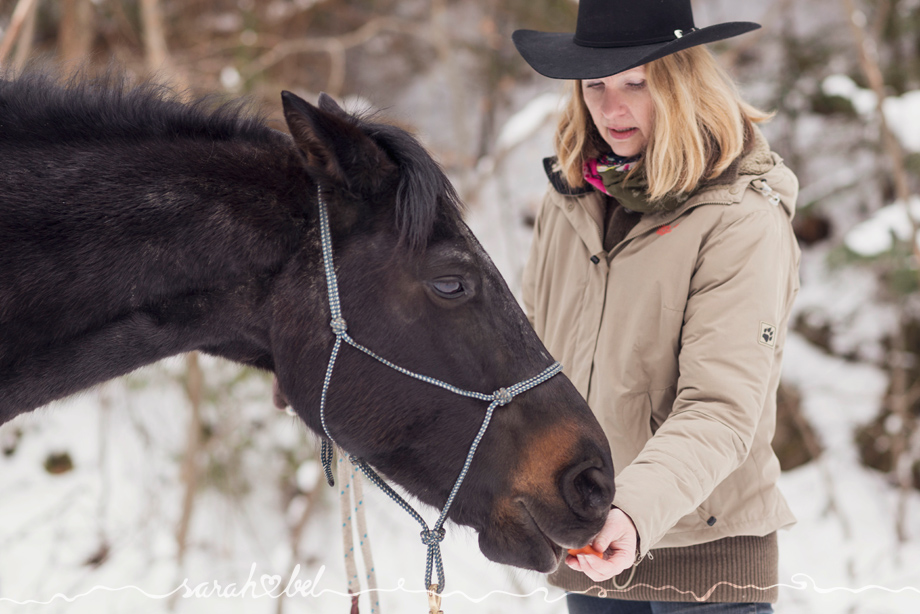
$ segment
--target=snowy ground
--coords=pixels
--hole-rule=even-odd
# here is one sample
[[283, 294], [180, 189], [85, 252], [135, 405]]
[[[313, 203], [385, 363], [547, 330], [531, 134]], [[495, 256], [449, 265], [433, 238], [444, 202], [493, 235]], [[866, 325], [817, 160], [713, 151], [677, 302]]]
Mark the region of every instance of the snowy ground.
[[[0, 432], [6, 441], [17, 428], [25, 431], [14, 453], [0, 459], [0, 613], [168, 612], [171, 600], [164, 596], [179, 587], [176, 612], [277, 612], [278, 599], [272, 597], [291, 584], [293, 564], [302, 564], [295, 577], [304, 593], [284, 599], [284, 612], [344, 612], [347, 608], [338, 503], [332, 490], [321, 484], [321, 502], [306, 531], [300, 561], [291, 562], [286, 527], [296, 502], [283, 511], [278, 503], [276, 453], [263, 439], [246, 455], [237, 470], [245, 473], [250, 491], [241, 499], [218, 497], [213, 489], [205, 490], [195, 514], [185, 570], [176, 568], [174, 534], [182, 498], [177, 459], [182, 444], [187, 401], [172, 376], [183, 364], [177, 360], [5, 424]], [[451, 612], [559, 611], [549, 602], [540, 577], [490, 563], [479, 554], [473, 533], [454, 526], [443, 546], [449, 592], [445, 598]], [[371, 486], [366, 487], [366, 503], [383, 611], [421, 610], [427, 602], [421, 591], [425, 552], [414, 521]], [[261, 412], [263, 438], [276, 437], [281, 444], [312, 449], [313, 441], [294, 420], [271, 408], [268, 381], [253, 386], [243, 413], [249, 418]], [[75, 469], [60, 475], [49, 475], [42, 466], [49, 453], [68, 451]], [[97, 567], [87, 564], [105, 542], [110, 548], [108, 559]], [[316, 473], [317, 462], [307, 459], [302, 469]], [[559, 600], [560, 592], [550, 590], [548, 599]], [[250, 579], [245, 598], [236, 597]]]

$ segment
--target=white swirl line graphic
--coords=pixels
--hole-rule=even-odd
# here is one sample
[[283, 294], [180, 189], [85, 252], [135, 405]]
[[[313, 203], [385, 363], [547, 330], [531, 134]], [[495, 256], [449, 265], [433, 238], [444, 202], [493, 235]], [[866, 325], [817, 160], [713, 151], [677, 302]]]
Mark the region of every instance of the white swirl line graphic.
[[721, 581], [712, 586], [708, 591], [701, 596], [690, 590], [683, 590], [671, 585], [658, 586], [642, 583], [636, 584], [624, 589], [608, 589], [598, 585], [593, 586], [578, 593], [587, 594], [596, 589], [598, 597], [603, 598], [612, 593], [623, 594], [639, 588], [644, 588], [656, 591], [673, 591], [682, 595], [689, 596], [699, 602], [706, 601], [716, 589], [722, 586], [728, 586], [740, 590], [751, 589], [765, 591], [775, 588], [786, 588], [796, 590], [806, 590], [810, 589], [820, 594], [827, 594], [839, 591], [843, 591], [858, 594], [870, 590], [879, 590], [894, 594], [905, 592], [913, 592], [920, 595], [920, 588], [907, 586], [896, 589], [873, 584], [857, 588], [839, 587], [821, 588], [812, 577], [804, 573], [797, 573], [792, 575], [790, 580], [792, 584], [781, 583], [763, 587], [756, 585], [738, 585], [728, 581]]
[[[405, 578], [398, 579], [395, 589], [376, 588], [350, 593], [329, 589], [315, 590], [325, 570], [325, 565], [320, 568], [313, 580], [299, 581], [300, 566], [296, 565], [284, 590], [277, 592], [281, 585], [281, 576], [261, 574], [258, 585], [254, 580], [256, 566], [254, 562], [250, 569], [249, 579], [239, 589], [235, 582], [222, 587], [217, 581], [200, 583], [192, 587], [187, 577], [178, 587], [167, 593], [153, 594], [133, 585], [114, 588], [98, 585], [73, 597], [58, 593], [46, 601], [32, 600], [20, 601], [0, 596], [0, 603], [10, 603], [16, 605], [48, 605], [58, 599], [71, 603], [98, 591], [115, 592], [133, 590], [150, 599], [159, 600], [168, 598], [181, 591], [181, 598], [234, 598], [245, 597], [248, 590], [252, 598], [268, 597], [274, 599], [286, 596], [319, 597], [329, 594], [349, 599], [371, 593], [386, 593], [401, 592], [424, 595], [426, 590], [405, 588]], [[647, 584], [639, 584], [623, 589], [609, 589], [596, 585], [579, 593], [585, 594], [596, 590], [599, 597], [605, 597], [612, 593], [627, 593], [636, 588], [645, 588], [656, 591], [674, 591], [698, 601], [705, 601], [719, 586], [728, 586], [741, 590], [747, 589], [768, 590], [779, 587], [795, 590], [812, 590], [821, 595], [841, 591], [857, 594], [872, 590], [877, 590], [895, 594], [906, 592], [920, 593], [920, 588], [907, 586], [896, 589], [874, 584], [858, 588], [840, 587], [821, 588], [812, 577], [804, 573], [795, 573], [790, 580], [792, 584], [780, 583], [765, 587], [754, 585], [739, 585], [725, 581], [717, 583], [701, 596], [693, 591], [682, 590], [670, 585], [658, 587]], [[564, 598], [565, 593], [551, 598], [547, 588], [539, 587], [525, 594], [493, 589], [481, 597], [473, 597], [461, 591], [453, 591], [443, 594], [444, 598], [460, 596], [473, 603], [480, 603], [496, 595], [527, 599], [541, 594], [545, 603], [552, 604]], [[262, 588], [262, 593], [257, 593], [256, 588]]]
[[22, 601], [15, 600], [10, 598], [0, 597], [0, 603], [10, 603], [16, 605], [48, 605], [52, 603], [57, 599], [61, 599], [70, 603], [98, 591], [117, 592], [128, 590], [134, 590], [148, 598], [153, 599], [164, 599], [169, 597], [182, 589], [181, 585], [167, 594], [151, 594], [136, 586], [132, 585], [114, 588], [100, 585], [96, 585], [88, 590], [72, 597], [65, 595], [61, 593], [57, 593], [46, 601], [34, 600], [33, 599]]

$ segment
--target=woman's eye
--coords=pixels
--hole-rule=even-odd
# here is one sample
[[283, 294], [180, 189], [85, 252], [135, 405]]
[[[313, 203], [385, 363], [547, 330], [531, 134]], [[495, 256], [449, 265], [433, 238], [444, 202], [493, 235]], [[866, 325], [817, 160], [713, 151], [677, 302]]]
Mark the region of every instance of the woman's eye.
[[644, 88], [646, 84], [645, 80], [640, 82], [632, 83], [628, 83], [627, 86], [633, 89], [639, 89]]
[[454, 279], [444, 279], [442, 280], [436, 280], [431, 282], [431, 285], [435, 292], [441, 296], [447, 298], [456, 298], [460, 296], [464, 293], [464, 287], [460, 280]]

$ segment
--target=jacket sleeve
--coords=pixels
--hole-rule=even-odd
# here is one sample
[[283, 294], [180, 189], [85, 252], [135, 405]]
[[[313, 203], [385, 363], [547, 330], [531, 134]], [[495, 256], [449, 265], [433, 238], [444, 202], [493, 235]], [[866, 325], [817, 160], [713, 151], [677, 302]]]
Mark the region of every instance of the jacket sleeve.
[[[694, 511], [709, 496], [713, 489], [746, 459], [769, 391], [775, 351], [764, 332], [776, 334], [788, 315], [790, 275], [797, 275], [790, 255], [795, 248], [788, 217], [779, 209], [767, 205], [716, 227], [701, 244], [685, 307], [678, 362], [680, 371], [673, 409], [633, 462], [617, 475], [615, 504], [632, 518], [640, 536], [641, 556], [648, 552], [682, 517]], [[747, 197], [762, 198], [758, 193]]]

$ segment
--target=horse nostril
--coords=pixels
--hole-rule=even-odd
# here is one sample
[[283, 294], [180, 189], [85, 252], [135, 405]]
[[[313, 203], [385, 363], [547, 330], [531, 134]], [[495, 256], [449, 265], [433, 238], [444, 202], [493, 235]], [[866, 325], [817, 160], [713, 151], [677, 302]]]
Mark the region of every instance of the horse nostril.
[[573, 512], [577, 515], [591, 520], [606, 516], [609, 511], [613, 496], [614, 487], [612, 477], [589, 461], [575, 466], [566, 473], [563, 484], [563, 498]]

